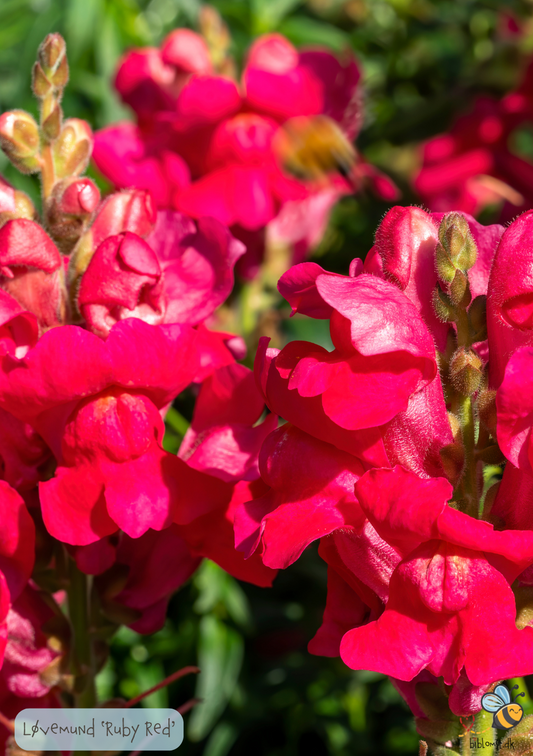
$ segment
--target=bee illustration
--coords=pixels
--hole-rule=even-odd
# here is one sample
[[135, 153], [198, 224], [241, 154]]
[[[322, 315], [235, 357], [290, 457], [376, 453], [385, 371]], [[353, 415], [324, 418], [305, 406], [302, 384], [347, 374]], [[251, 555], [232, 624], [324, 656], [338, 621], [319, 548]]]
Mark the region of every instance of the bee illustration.
[[[494, 712], [494, 716], [492, 726], [498, 729], [507, 730], [518, 724], [521, 720], [524, 713], [521, 705], [515, 702], [517, 697], [526, 696], [524, 692], [518, 694], [512, 702], [510, 693], [506, 686], [500, 684], [495, 689], [493, 693], [485, 693], [480, 701], [483, 709], [488, 712]], [[517, 689], [520, 686], [516, 685], [511, 690]]]
[[286, 171], [303, 180], [324, 180], [329, 174], [336, 172], [349, 179], [352, 174], [357, 157], [355, 149], [337, 123], [325, 115], [291, 117], [279, 128], [274, 137], [273, 146], [274, 152]]

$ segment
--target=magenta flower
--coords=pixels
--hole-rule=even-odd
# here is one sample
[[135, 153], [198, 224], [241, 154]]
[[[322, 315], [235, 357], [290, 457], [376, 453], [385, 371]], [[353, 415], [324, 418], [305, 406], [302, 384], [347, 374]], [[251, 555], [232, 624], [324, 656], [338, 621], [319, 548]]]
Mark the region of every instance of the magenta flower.
[[[328, 598], [321, 627], [308, 647], [313, 654], [340, 655], [350, 667], [389, 674], [418, 717], [421, 735], [435, 724], [414, 697], [414, 686], [443, 678], [450, 711], [464, 716], [479, 710], [481, 696], [495, 680], [528, 673], [533, 667], [533, 639], [528, 612], [533, 560], [531, 442], [533, 412], [528, 392], [533, 354], [529, 340], [529, 213], [520, 217], [506, 231], [500, 226], [483, 227], [469, 216], [428, 214], [417, 208], [393, 208], [377, 230], [375, 245], [364, 264], [354, 259], [348, 277], [328, 273], [312, 262], [296, 266], [281, 277], [278, 287], [295, 312], [329, 321], [333, 352], [306, 342], [291, 342], [280, 351], [260, 344], [254, 370], [268, 407], [289, 422], [266, 438], [259, 456], [261, 479], [267, 488], [239, 506], [235, 515], [235, 546], [247, 555], [260, 553], [266, 566], [288, 568], [312, 541], [320, 540], [319, 553], [328, 565]], [[498, 460], [497, 441], [508, 460], [502, 481], [481, 498], [481, 460]], [[480, 422], [478, 437], [466, 425], [477, 403]], [[487, 361], [490, 356], [490, 381], [499, 392], [490, 391]], [[501, 644], [514, 650], [502, 659]]]
[[461, 211], [475, 215], [487, 205], [504, 204], [503, 216], [509, 220], [515, 217], [518, 211], [529, 209], [533, 202], [531, 183], [533, 175], [533, 164], [513, 152], [510, 144], [513, 133], [518, 127], [531, 123], [532, 115], [530, 94], [531, 65], [519, 86], [499, 101], [486, 97], [478, 97], [469, 113], [458, 118], [448, 133], [436, 137], [428, 141], [423, 147], [423, 165], [414, 182], [414, 186], [428, 206], [435, 211]]
[[[344, 179], [330, 181], [327, 186], [294, 179], [283, 171], [272, 142], [281, 125], [293, 117], [324, 115], [336, 122], [350, 141], [357, 135], [361, 122], [359, 86], [360, 70], [351, 56], [341, 60], [325, 50], [298, 51], [283, 37], [276, 33], [259, 38], [250, 49], [240, 83], [215, 73], [202, 38], [187, 30], [175, 30], [159, 49], [134, 50], [125, 57], [117, 73], [116, 86], [124, 101], [136, 111], [138, 126], [123, 122], [106, 128], [96, 134], [94, 159], [100, 171], [118, 187], [134, 186], [151, 190], [159, 207], [180, 210], [195, 218], [210, 216], [221, 221], [246, 243], [249, 253], [238, 266], [246, 278], [254, 275], [262, 259], [265, 228], [277, 222], [275, 234], [294, 247], [300, 259], [322, 238], [332, 205], [351, 188]], [[369, 181], [379, 195], [391, 200], [398, 192], [389, 180], [361, 159], [352, 179], [356, 185]]]

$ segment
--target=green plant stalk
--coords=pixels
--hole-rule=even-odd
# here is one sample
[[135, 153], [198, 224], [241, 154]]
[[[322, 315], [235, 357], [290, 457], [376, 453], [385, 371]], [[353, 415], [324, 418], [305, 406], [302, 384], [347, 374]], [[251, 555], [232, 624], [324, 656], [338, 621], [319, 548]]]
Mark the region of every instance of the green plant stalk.
[[72, 630], [72, 641], [71, 654], [72, 670], [75, 678], [74, 695], [76, 708], [91, 708], [96, 705], [95, 668], [89, 613], [89, 577], [82, 573], [77, 567], [75, 561], [71, 559], [69, 566], [70, 579], [67, 593], [69, 618]]
[[464, 448], [465, 452], [465, 469], [461, 481], [462, 497], [465, 503], [465, 512], [475, 518], [479, 517], [479, 493], [477, 483], [475, 449], [476, 451], [474, 406], [471, 397], [464, 397], [460, 404], [460, 414]]
[[476, 714], [473, 726], [471, 732], [466, 734], [461, 740], [461, 752], [462, 756], [467, 756], [483, 754], [483, 756], [494, 756], [497, 744], [496, 733], [492, 726], [493, 714], [482, 710]]

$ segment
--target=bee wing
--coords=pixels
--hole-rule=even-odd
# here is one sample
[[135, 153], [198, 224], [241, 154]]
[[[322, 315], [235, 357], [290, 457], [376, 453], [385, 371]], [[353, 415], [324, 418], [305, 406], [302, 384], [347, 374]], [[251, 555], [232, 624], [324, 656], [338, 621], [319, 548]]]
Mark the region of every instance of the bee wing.
[[482, 708], [489, 712], [495, 712], [502, 708], [505, 704], [505, 702], [500, 696], [495, 693], [488, 693], [484, 694], [481, 700]]
[[503, 700], [505, 704], [510, 703], [511, 699], [510, 693], [506, 686], [502, 685], [498, 685], [494, 690], [494, 694], [498, 696]]

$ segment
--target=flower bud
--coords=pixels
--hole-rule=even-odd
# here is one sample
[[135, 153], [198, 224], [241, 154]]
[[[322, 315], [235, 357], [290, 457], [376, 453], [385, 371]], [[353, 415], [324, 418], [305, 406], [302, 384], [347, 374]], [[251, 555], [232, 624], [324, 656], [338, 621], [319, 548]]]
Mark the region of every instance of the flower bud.
[[40, 139], [38, 126], [34, 118], [23, 110], [15, 110], [4, 113], [0, 118], [0, 144], [3, 150], [15, 167], [23, 173], [33, 173], [39, 170], [41, 165], [39, 150], [40, 144]]
[[67, 178], [81, 174], [87, 167], [92, 150], [93, 142], [93, 135], [89, 124], [81, 119], [72, 118], [65, 121], [60, 134], [52, 146], [55, 172], [58, 179]]
[[416, 717], [416, 728], [418, 733], [433, 744], [444, 745], [450, 741], [455, 740], [462, 730], [459, 718], [451, 712], [445, 692], [437, 685], [421, 682], [416, 685], [415, 690], [416, 700], [425, 717]]
[[449, 288], [450, 296], [453, 303], [457, 305], [460, 304], [464, 307], [468, 306], [471, 298], [468, 285], [468, 278], [461, 270], [457, 270], [453, 280]]
[[448, 412], [448, 419], [453, 438], [453, 442], [442, 447], [439, 453], [443, 469], [446, 476], [450, 483], [455, 487], [459, 482], [463, 473], [465, 465], [465, 453], [462, 435], [461, 423], [458, 417], [451, 412]]
[[477, 256], [477, 248], [466, 219], [461, 213], [448, 213], [442, 220], [439, 229], [439, 241], [448, 258], [455, 268], [464, 272], [468, 271], [475, 263]]
[[465, 396], [469, 396], [475, 393], [480, 387], [483, 377], [483, 363], [480, 357], [472, 350], [468, 350], [460, 347], [456, 352], [451, 361], [450, 366], [450, 377], [454, 388]]
[[442, 321], [446, 323], [455, 321], [457, 317], [454, 305], [450, 297], [437, 286], [432, 295], [433, 306], [436, 316]]
[[[47, 36], [40, 46], [38, 52], [38, 59], [34, 67], [33, 76], [33, 90], [35, 95], [39, 98], [45, 97], [52, 89], [61, 90], [67, 85], [69, 76], [65, 42], [61, 35], [54, 33]], [[46, 86], [48, 82], [48, 89]]]
[[500, 744], [499, 753], [509, 753], [518, 754], [518, 756], [531, 756], [533, 753], [533, 715], [527, 715], [504, 736]]
[[89, 218], [99, 205], [100, 199], [100, 193], [98, 188], [90, 178], [77, 178], [72, 180], [67, 179], [55, 185], [52, 195], [46, 207], [46, 214], [47, 226], [57, 242], [62, 251], [66, 252], [70, 250], [84, 231]]
[[480, 421], [485, 428], [496, 438], [497, 415], [496, 404], [496, 390], [484, 389], [486, 390], [481, 391], [477, 399], [477, 407]]
[[[80, 276], [85, 272], [94, 252], [107, 237], [123, 233], [128, 231], [142, 237], [147, 236], [153, 228], [157, 215], [155, 206], [150, 193], [144, 190], [130, 189], [112, 194], [102, 203], [92, 224], [88, 231], [81, 237], [74, 250], [71, 257], [68, 274], [68, 282], [70, 287], [75, 289]], [[75, 290], [71, 295], [75, 298]]]
[[57, 102], [50, 113], [45, 119], [42, 124], [42, 134], [46, 141], [50, 142], [56, 139], [60, 135], [62, 119], [62, 111], [60, 106]]
[[415, 718], [416, 727], [418, 734], [434, 743], [442, 745], [457, 738], [462, 731], [462, 727], [458, 719], [457, 721], [435, 720], [428, 720], [420, 718]]
[[451, 284], [455, 276], [456, 269], [442, 244], [438, 242], [435, 248], [436, 264], [437, 273], [440, 281], [445, 284]]
[[78, 216], [85, 215], [89, 215], [95, 211], [100, 201], [100, 192], [97, 186], [91, 179], [84, 177], [69, 181], [67, 180], [56, 185], [54, 189], [54, 199], [56, 203], [58, 212], [64, 214]]
[[157, 217], [157, 212], [151, 195], [147, 190], [129, 189], [111, 195], [103, 202], [91, 228], [93, 235], [94, 247], [98, 246], [106, 237], [128, 231], [144, 238], [152, 231]]
[[0, 177], [0, 227], [9, 220], [17, 218], [24, 218], [32, 220], [36, 217], [36, 210], [30, 198], [23, 192], [15, 189], [6, 181]]

